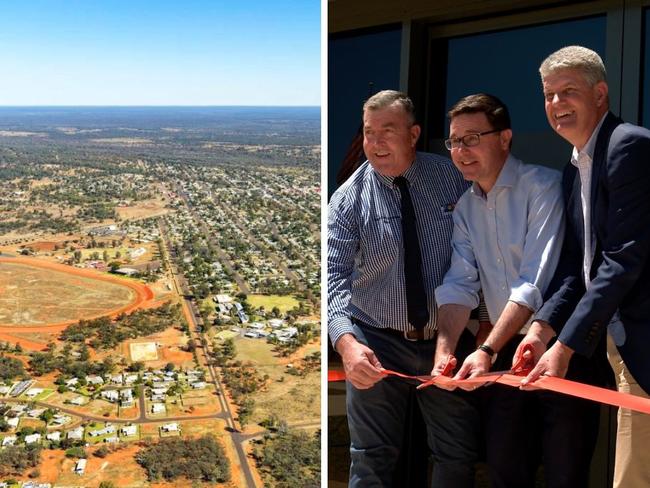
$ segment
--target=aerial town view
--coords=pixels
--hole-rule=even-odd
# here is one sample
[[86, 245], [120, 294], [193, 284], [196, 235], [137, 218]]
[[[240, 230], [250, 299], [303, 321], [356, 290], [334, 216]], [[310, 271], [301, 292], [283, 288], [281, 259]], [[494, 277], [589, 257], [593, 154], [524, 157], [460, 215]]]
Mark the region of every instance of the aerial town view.
[[0, 487], [318, 486], [320, 481], [320, 110], [316, 108], [0, 108]]
[[7, 75], [0, 78], [0, 488], [206, 488], [317, 487], [321, 481], [321, 232], [320, 1], [254, 0], [241, 4], [196, 0], [114, 0], [107, 2], [41, 0], [4, 4], [0, 18], [0, 64]]

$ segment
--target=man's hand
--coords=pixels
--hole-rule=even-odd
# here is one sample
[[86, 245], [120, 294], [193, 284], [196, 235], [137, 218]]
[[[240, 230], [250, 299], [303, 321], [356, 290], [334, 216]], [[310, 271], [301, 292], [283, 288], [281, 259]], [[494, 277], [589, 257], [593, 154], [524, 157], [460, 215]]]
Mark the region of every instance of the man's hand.
[[[453, 355], [453, 351], [447, 347], [444, 341], [441, 342], [440, 337], [439, 337], [434, 358], [434, 365], [430, 375], [437, 376], [443, 374], [448, 365], [451, 364], [450, 370], [452, 371], [456, 367], [457, 361]], [[436, 383], [434, 384], [440, 388], [452, 391], [457, 387], [454, 386], [449, 386], [442, 384]], [[447, 376], [452, 376], [449, 372]]]
[[563, 378], [566, 374], [571, 356], [574, 350], [558, 341], [549, 349], [543, 354], [535, 367], [521, 383], [522, 388], [528, 386], [541, 376], [553, 376]]
[[[489, 371], [491, 364], [491, 358], [487, 353], [481, 350], [476, 350], [466, 358], [456, 375], [454, 376], [454, 380], [459, 380], [467, 378], [473, 378]], [[475, 385], [460, 386], [460, 387], [469, 391], [473, 390], [477, 388]]]
[[336, 348], [342, 358], [347, 380], [354, 386], [359, 389], [366, 389], [370, 388], [384, 377], [381, 371], [382, 365], [370, 348], [358, 342], [352, 334], [345, 334], [337, 341]]
[[[535, 321], [531, 325], [527, 334], [518, 346], [513, 357], [512, 366], [518, 364], [522, 359], [522, 355], [526, 365], [535, 366], [546, 351], [548, 342], [554, 337], [555, 333], [553, 329], [546, 322]], [[524, 350], [527, 345], [532, 346], [532, 353], [528, 350], [524, 355]]]

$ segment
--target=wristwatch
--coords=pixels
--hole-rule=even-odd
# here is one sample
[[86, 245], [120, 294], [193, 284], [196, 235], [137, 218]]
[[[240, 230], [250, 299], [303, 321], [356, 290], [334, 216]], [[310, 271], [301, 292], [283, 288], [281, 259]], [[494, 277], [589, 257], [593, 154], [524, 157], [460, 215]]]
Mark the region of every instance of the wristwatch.
[[477, 347], [477, 350], [480, 350], [488, 354], [489, 357], [491, 358], [495, 355], [495, 351], [489, 346], [486, 344], [482, 344]]

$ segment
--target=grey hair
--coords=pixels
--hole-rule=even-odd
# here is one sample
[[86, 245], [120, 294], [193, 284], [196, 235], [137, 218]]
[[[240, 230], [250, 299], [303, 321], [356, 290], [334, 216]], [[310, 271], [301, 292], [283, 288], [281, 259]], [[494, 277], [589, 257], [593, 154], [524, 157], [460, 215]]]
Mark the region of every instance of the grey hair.
[[363, 112], [381, 109], [388, 107], [394, 104], [399, 104], [406, 113], [412, 125], [416, 122], [415, 109], [413, 102], [405, 93], [394, 90], [382, 90], [371, 97], [363, 104]]
[[606, 70], [603, 62], [600, 56], [593, 50], [580, 46], [567, 46], [549, 55], [541, 64], [539, 71], [543, 81], [545, 77], [558, 71], [565, 69], [576, 69], [582, 72], [583, 76], [591, 87], [602, 81], [606, 83]]

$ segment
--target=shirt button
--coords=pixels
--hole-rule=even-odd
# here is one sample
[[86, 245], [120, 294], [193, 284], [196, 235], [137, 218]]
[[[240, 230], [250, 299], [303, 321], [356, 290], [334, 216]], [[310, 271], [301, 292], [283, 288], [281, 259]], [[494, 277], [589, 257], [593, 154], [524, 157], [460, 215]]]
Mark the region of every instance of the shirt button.
[[501, 263], [501, 259], [499, 258], [497, 258], [497, 262], [500, 263]]
[[502, 286], [502, 290], [505, 290], [507, 288], [504, 286]]

